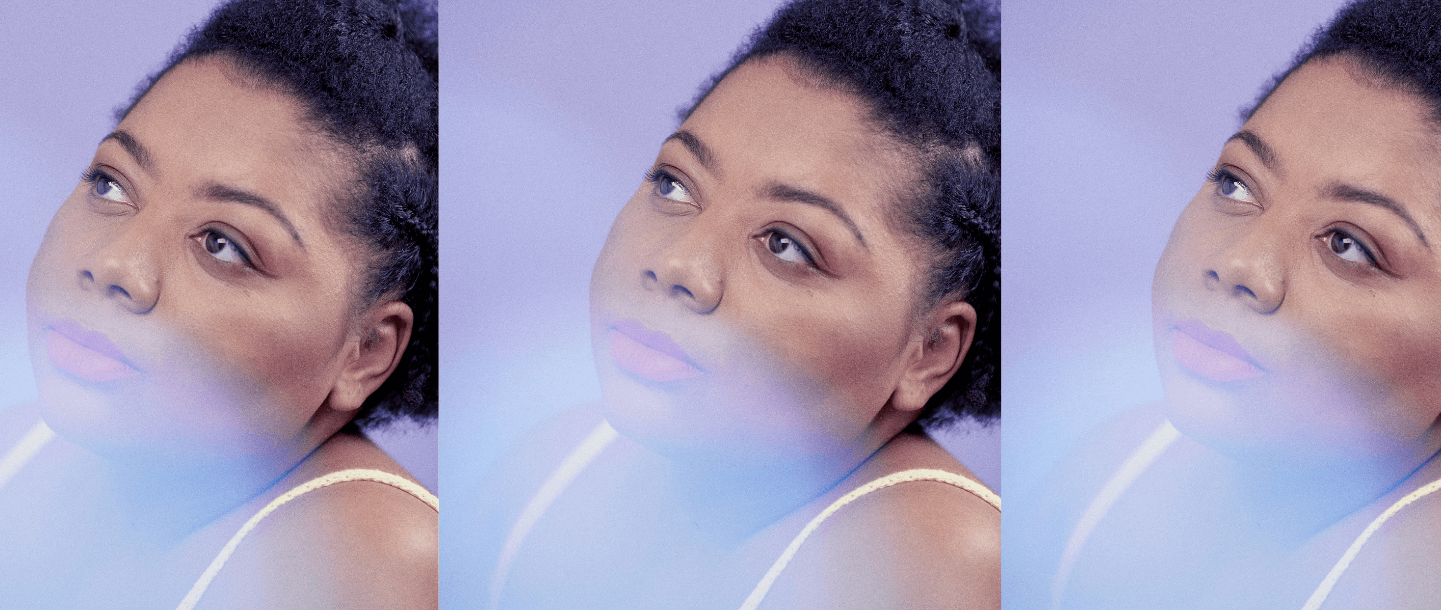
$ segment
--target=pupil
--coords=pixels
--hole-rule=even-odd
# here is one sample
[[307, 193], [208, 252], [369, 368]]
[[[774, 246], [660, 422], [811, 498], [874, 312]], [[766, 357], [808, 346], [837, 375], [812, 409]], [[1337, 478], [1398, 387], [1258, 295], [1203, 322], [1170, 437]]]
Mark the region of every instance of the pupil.
[[205, 244], [207, 251], [211, 253], [216, 253], [223, 249], [225, 242], [224, 238], [214, 233], [210, 233], [207, 237]]
[[774, 253], [779, 254], [785, 249], [788, 244], [789, 240], [781, 235], [773, 233], [770, 239], [770, 250]]
[[1342, 235], [1338, 233], [1332, 235], [1331, 244], [1332, 252], [1341, 253], [1350, 248], [1351, 242], [1351, 238]]

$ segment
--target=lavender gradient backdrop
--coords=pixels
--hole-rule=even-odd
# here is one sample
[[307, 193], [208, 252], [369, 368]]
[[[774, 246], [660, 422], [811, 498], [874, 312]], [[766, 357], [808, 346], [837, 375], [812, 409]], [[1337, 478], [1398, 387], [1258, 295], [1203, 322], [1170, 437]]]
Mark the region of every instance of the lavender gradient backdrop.
[[[780, 4], [775, 0], [747, 0], [725, 3], [694, 1], [625, 1], [604, 3], [576, 1], [447, 3], [442, 14], [442, 265], [442, 395], [444, 430], [441, 464], [446, 490], [464, 495], [523, 431], [564, 409], [600, 397], [589, 346], [587, 294], [591, 269], [615, 214], [633, 194], [664, 138], [676, 128], [676, 108], [688, 103], [708, 77], [725, 66], [738, 45]], [[1000, 425], [984, 429], [960, 428], [943, 440], [983, 481], [1000, 491]]]
[[[53, 213], [74, 188], [102, 136], [114, 128], [113, 109], [129, 100], [142, 78], [157, 70], [186, 33], [209, 14], [215, 0], [59, 0], [7, 4], [0, 18], [4, 33], [0, 40], [0, 164], [0, 184], [4, 184], [5, 220], [0, 226], [0, 318], [0, 380], [0, 408], [37, 397], [25, 337], [24, 291], [28, 268]], [[413, 432], [402, 428], [378, 435], [376, 440], [430, 489], [437, 485], [436, 438], [433, 427]]]
[[[1059, 0], [1009, 4], [1005, 19], [1003, 124], [1005, 268], [1003, 398], [1007, 424], [1003, 451], [1008, 505], [1020, 511], [1033, 504], [1048, 473], [1088, 431], [1122, 411], [1161, 398], [1150, 331], [1150, 278], [1175, 219], [1202, 184], [1224, 142], [1240, 125], [1238, 109], [1251, 103], [1275, 72], [1285, 69], [1300, 46], [1341, 4], [1336, 0], [1246, 2], [1230, 0], [1195, 5], [1126, 0], [1082, 3]], [[1021, 519], [1006, 519], [1006, 542], [1024, 539], [1010, 528]], [[1026, 551], [1007, 544], [1006, 556]]]

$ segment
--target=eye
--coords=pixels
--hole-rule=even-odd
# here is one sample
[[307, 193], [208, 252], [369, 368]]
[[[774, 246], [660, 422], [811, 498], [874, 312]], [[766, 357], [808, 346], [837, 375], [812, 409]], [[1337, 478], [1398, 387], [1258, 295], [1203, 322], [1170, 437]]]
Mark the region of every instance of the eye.
[[1232, 172], [1223, 168], [1218, 168], [1207, 178], [1216, 185], [1216, 192], [1223, 197], [1247, 203], [1258, 203], [1249, 186]]
[[646, 175], [646, 181], [653, 183], [655, 187], [655, 192], [662, 197], [684, 203], [694, 203], [693, 199], [684, 185], [675, 177], [664, 169], [657, 168]]
[[814, 266], [814, 260], [811, 255], [803, 245], [785, 233], [775, 230], [770, 230], [763, 236], [766, 249], [780, 259], [795, 264]]
[[195, 237], [210, 256], [227, 263], [248, 266], [252, 266], [250, 258], [244, 249], [236, 242], [225, 234], [213, 229], [207, 229]]
[[1321, 236], [1330, 251], [1343, 260], [1356, 264], [1365, 265], [1374, 267], [1378, 266], [1377, 260], [1368, 247], [1351, 235], [1342, 230], [1332, 230]]
[[93, 168], [82, 175], [82, 181], [91, 184], [91, 193], [101, 198], [120, 203], [131, 203], [128, 195], [116, 179], [100, 168]]

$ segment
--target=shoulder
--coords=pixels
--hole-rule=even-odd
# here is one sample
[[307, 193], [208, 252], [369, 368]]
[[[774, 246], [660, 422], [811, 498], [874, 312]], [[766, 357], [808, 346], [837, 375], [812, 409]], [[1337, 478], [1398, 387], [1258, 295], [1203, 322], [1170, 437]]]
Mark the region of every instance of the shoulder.
[[[1433, 542], [1441, 539], [1441, 489], [1416, 500], [1397, 512], [1381, 526], [1361, 549], [1328, 598], [1327, 606], [1367, 609], [1414, 608], [1432, 608], [1441, 596], [1441, 547]], [[1335, 561], [1341, 557], [1338, 553], [1328, 560]]]
[[[272, 511], [244, 538], [203, 599], [227, 600], [235, 608], [299, 608], [324, 607], [369, 608], [432, 608], [438, 606], [438, 513], [420, 499], [394, 485], [373, 479], [391, 480], [395, 477], [414, 483], [407, 473], [377, 449], [373, 453], [362, 444], [342, 447], [313, 459], [320, 467], [303, 469], [303, 475], [284, 479], [276, 490], [293, 493], [310, 488]], [[314, 478], [351, 469], [364, 469], [342, 481], [318, 487], [308, 485]], [[372, 476], [375, 470], [392, 476]], [[346, 444], [369, 441], [351, 439]]]
[[512, 444], [494, 467], [476, 478], [476, 483], [448, 495], [445, 572], [444, 571], [446, 605], [465, 603], [470, 604], [489, 595], [489, 576], [494, 572], [508, 537], [527, 505], [534, 500], [543, 484], [557, 469], [603, 422], [598, 405], [583, 405], [563, 412], [528, 431]]
[[[786, 606], [840, 608], [902, 607], [913, 608], [999, 608], [1001, 579], [1001, 512], [974, 494], [948, 482], [921, 479], [901, 482], [868, 492], [839, 509], [811, 535], [777, 582], [776, 592]], [[930, 440], [920, 437], [906, 440], [887, 455], [878, 455], [882, 472], [866, 472], [864, 479], [847, 484], [850, 489], [917, 468], [969, 473], [941, 449], [939, 455], [926, 446]]]

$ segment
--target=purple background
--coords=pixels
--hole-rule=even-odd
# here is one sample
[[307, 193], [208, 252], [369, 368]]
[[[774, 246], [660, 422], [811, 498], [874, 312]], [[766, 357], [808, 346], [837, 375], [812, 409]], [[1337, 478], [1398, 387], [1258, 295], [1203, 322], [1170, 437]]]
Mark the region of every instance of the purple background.
[[[0, 18], [0, 84], [0, 183], [0, 198], [5, 204], [5, 221], [0, 223], [0, 318], [9, 321], [0, 328], [0, 407], [36, 398], [25, 338], [24, 289], [29, 266], [51, 216], [75, 186], [101, 138], [114, 127], [113, 109], [129, 100], [140, 80], [157, 70], [186, 33], [210, 13], [214, 0], [125, 1], [62, 0], [7, 4]], [[434, 490], [437, 481], [434, 427], [412, 433], [398, 429], [376, 438], [423, 483]]]
[[[1337, 0], [1251, 2], [1231, 0], [1194, 5], [1125, 0], [1087, 3], [1052, 1], [1009, 4], [1004, 23], [1004, 262], [1005, 268], [1003, 396], [1007, 425], [1004, 441], [1005, 480], [1012, 506], [1030, 506], [1049, 472], [1083, 434], [1122, 411], [1161, 398], [1150, 333], [1150, 278], [1177, 215], [1200, 187], [1226, 140], [1240, 126], [1239, 109], [1250, 105], [1273, 74], [1283, 70], [1308, 36], [1337, 9]], [[1007, 532], [1006, 541], [1022, 539]]]
[[[442, 346], [444, 443], [441, 460], [447, 490], [464, 498], [476, 481], [525, 430], [564, 409], [600, 397], [589, 346], [587, 293], [591, 269], [615, 214], [632, 195], [665, 137], [677, 127], [676, 109], [692, 100], [702, 83], [723, 67], [748, 34], [775, 10], [776, 0], [721, 2], [680, 1], [447, 3], [442, 17], [442, 260]], [[1000, 490], [1000, 426], [979, 430], [961, 429], [944, 440], [983, 481]]]

